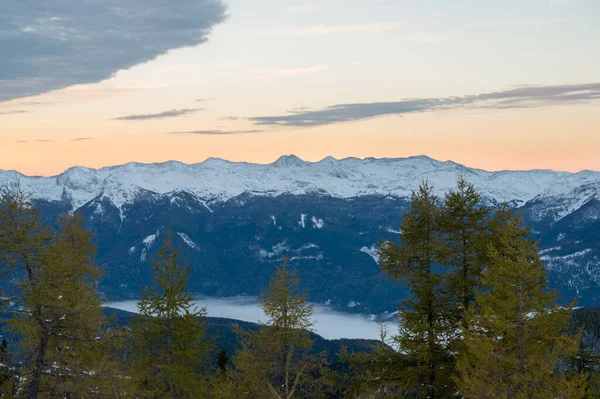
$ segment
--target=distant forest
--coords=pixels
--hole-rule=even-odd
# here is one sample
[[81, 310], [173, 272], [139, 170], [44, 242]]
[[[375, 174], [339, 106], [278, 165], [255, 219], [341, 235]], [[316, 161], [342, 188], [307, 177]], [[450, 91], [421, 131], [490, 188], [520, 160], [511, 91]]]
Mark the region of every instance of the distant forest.
[[454, 189], [439, 198], [425, 181], [411, 195], [409, 209], [397, 219], [403, 219], [397, 241], [385, 240], [378, 245], [379, 267], [390, 279], [405, 282], [411, 291], [407, 300], [399, 300], [398, 329], [390, 332], [382, 324], [379, 342], [355, 340], [326, 341], [313, 333], [313, 310], [295, 270], [284, 257], [258, 301], [268, 320], [258, 324], [207, 318], [207, 309], [195, 307], [195, 299], [188, 291], [188, 265], [168, 234], [152, 263], [153, 282], [143, 287], [137, 316], [104, 308], [98, 286], [104, 270], [96, 264], [94, 238], [77, 213], [68, 213], [49, 225], [19, 186], [5, 187], [0, 196], [0, 264], [2, 311], [2, 340], [0, 344], [0, 398], [250, 398], [360, 398], [571, 399], [600, 397], [600, 311], [561, 305], [547, 286], [547, 275], [537, 247], [521, 217], [507, 206], [487, 207], [475, 187], [460, 177]]

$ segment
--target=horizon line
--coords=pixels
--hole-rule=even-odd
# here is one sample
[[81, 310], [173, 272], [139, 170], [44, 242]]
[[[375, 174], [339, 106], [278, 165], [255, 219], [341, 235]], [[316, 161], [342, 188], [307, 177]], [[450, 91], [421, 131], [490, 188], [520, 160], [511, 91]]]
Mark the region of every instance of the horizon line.
[[515, 172], [519, 173], [534, 172], [549, 172], [576, 175], [585, 172], [600, 173], [600, 170], [584, 169], [577, 171], [556, 170], [545, 168], [488, 170], [469, 166], [449, 159], [444, 161], [422, 154], [403, 157], [355, 157], [351, 156], [342, 158], [337, 158], [333, 156], [327, 156], [318, 161], [307, 161], [294, 154], [283, 154], [272, 162], [268, 163], [241, 161], [232, 161], [217, 157], [208, 157], [201, 161], [192, 163], [188, 163], [174, 159], [157, 162], [145, 162], [131, 161], [126, 163], [113, 165], [107, 165], [96, 168], [79, 165], [74, 165], [65, 169], [61, 173], [50, 175], [29, 175], [21, 172], [15, 169], [0, 169], [0, 172], [8, 173], [13, 172], [25, 177], [34, 178], [51, 178], [60, 176], [70, 170], [79, 168], [88, 170], [99, 171], [107, 169], [120, 168], [130, 165], [137, 165], [146, 166], [172, 164], [172, 163], [193, 166], [201, 165], [210, 160], [222, 161], [231, 164], [240, 164], [266, 166], [274, 165], [281, 160], [290, 158], [298, 160], [307, 165], [312, 165], [321, 163], [330, 159], [340, 162], [351, 160], [358, 160], [362, 162], [367, 160], [384, 161], [403, 161], [418, 158], [426, 159], [444, 164], [449, 163], [464, 167], [470, 169], [494, 174], [499, 173]]

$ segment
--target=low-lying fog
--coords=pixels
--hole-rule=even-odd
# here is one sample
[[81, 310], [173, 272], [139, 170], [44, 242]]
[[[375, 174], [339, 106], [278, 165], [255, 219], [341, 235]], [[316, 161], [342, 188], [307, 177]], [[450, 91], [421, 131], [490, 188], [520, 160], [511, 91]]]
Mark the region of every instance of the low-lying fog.
[[[322, 305], [314, 305], [313, 319], [316, 323], [313, 327], [316, 333], [328, 339], [349, 338], [379, 339], [379, 325], [373, 320], [363, 315], [346, 314], [334, 311]], [[235, 319], [252, 322], [262, 321], [266, 322], [267, 318], [258, 306], [257, 298], [251, 297], [241, 297], [221, 298], [199, 297], [196, 303], [198, 307], [206, 306], [209, 316]], [[131, 312], [137, 312], [137, 301], [111, 302], [107, 306]], [[396, 330], [396, 325], [391, 322], [387, 324], [388, 330], [393, 334]]]

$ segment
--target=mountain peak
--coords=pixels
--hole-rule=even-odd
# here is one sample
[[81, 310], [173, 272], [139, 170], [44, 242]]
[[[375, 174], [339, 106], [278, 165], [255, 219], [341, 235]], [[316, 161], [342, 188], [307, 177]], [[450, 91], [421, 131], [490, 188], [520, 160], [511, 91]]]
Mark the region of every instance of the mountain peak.
[[298, 157], [292, 154], [288, 155], [284, 155], [277, 159], [273, 164], [274, 166], [279, 167], [301, 167], [306, 165], [307, 163]]

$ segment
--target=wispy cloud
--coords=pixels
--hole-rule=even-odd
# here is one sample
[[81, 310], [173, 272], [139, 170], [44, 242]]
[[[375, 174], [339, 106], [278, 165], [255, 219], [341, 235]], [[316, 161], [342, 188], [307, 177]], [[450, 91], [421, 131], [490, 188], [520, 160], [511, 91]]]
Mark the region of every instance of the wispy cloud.
[[289, 113], [298, 113], [306, 111], [310, 109], [310, 107], [309, 107], [303, 106], [305, 107], [298, 107], [292, 108], [287, 111]]
[[245, 62], [237, 61], [227, 61], [223, 62], [220, 62], [215, 65], [219, 67], [234, 68], [241, 67], [246, 65], [246, 63]]
[[412, 33], [404, 35], [402, 39], [406, 42], [419, 43], [433, 43], [445, 41], [449, 39], [449, 35], [445, 34], [433, 34], [421, 33], [415, 32], [417, 33]]
[[3, 1], [0, 16], [0, 54], [10, 54], [10, 57], [3, 57], [0, 68], [0, 102], [23, 97], [36, 95], [74, 85], [98, 82], [109, 78], [116, 72], [151, 60], [173, 49], [202, 44], [207, 41], [214, 26], [226, 20], [226, 6], [222, 0], [179, 0], [176, 6], [163, 0], [104, 0], [100, 2], [73, 0], [31, 0], [27, 1]]
[[159, 113], [151, 114], [146, 114], [130, 115], [116, 118], [113, 120], [126, 121], [134, 121], [147, 120], [168, 118], [177, 117], [197, 112], [203, 110], [202, 108], [197, 108], [195, 109], [186, 109], [172, 110]]
[[321, 65], [317, 66], [298, 68], [271, 69], [265, 71], [269, 74], [283, 76], [304, 75], [316, 73], [331, 69], [329, 65]]
[[265, 130], [257, 129], [251, 130], [203, 130], [189, 131], [175, 132], [171, 132], [168, 134], [187, 135], [226, 135], [243, 134], [247, 134], [260, 133], [265, 132]]
[[511, 20], [510, 23], [515, 25], [536, 26], [548, 26], [552, 25], [568, 23], [572, 22], [572, 18], [554, 17], [548, 17], [544, 18], [522, 19]]
[[463, 107], [481, 107], [497, 109], [512, 108], [526, 108], [600, 100], [600, 83], [592, 83], [576, 85], [535, 86], [523, 86], [503, 91], [464, 96], [436, 98], [411, 99], [389, 102], [342, 104], [333, 105], [317, 110], [294, 112], [285, 115], [253, 117], [248, 119], [256, 125], [304, 127], [325, 125], [360, 120], [389, 115], [401, 115], [410, 113], [452, 109]]
[[318, 10], [317, 6], [311, 3], [302, 3], [304, 4], [300, 4], [287, 7], [287, 11], [291, 13], [312, 13]]
[[201, 98], [194, 100], [194, 102], [201, 103], [203, 103], [216, 100], [216, 98], [212, 97], [214, 98]]
[[23, 114], [28, 113], [31, 111], [21, 110], [11, 110], [7, 111], [0, 111], [0, 115], [8, 115]]
[[398, 23], [375, 23], [373, 24], [358, 24], [348, 25], [326, 26], [321, 25], [317, 26], [302, 28], [281, 28], [262, 30], [261, 33], [270, 35], [281, 36], [320, 36], [340, 34], [379, 32], [387, 32], [396, 30], [402, 25]]
[[77, 85], [71, 86], [60, 91], [70, 97], [80, 99], [92, 99], [106, 97], [133, 92], [148, 91], [168, 87], [163, 84], [110, 84], [98, 83], [100, 84]]
[[86, 141], [93, 140], [95, 139], [88, 137], [81, 137], [79, 138], [74, 138], [69, 141], [74, 142]]
[[26, 102], [22, 102], [18, 103], [21, 105], [28, 106], [39, 106], [55, 104], [60, 103], [60, 101], [27, 101]]

